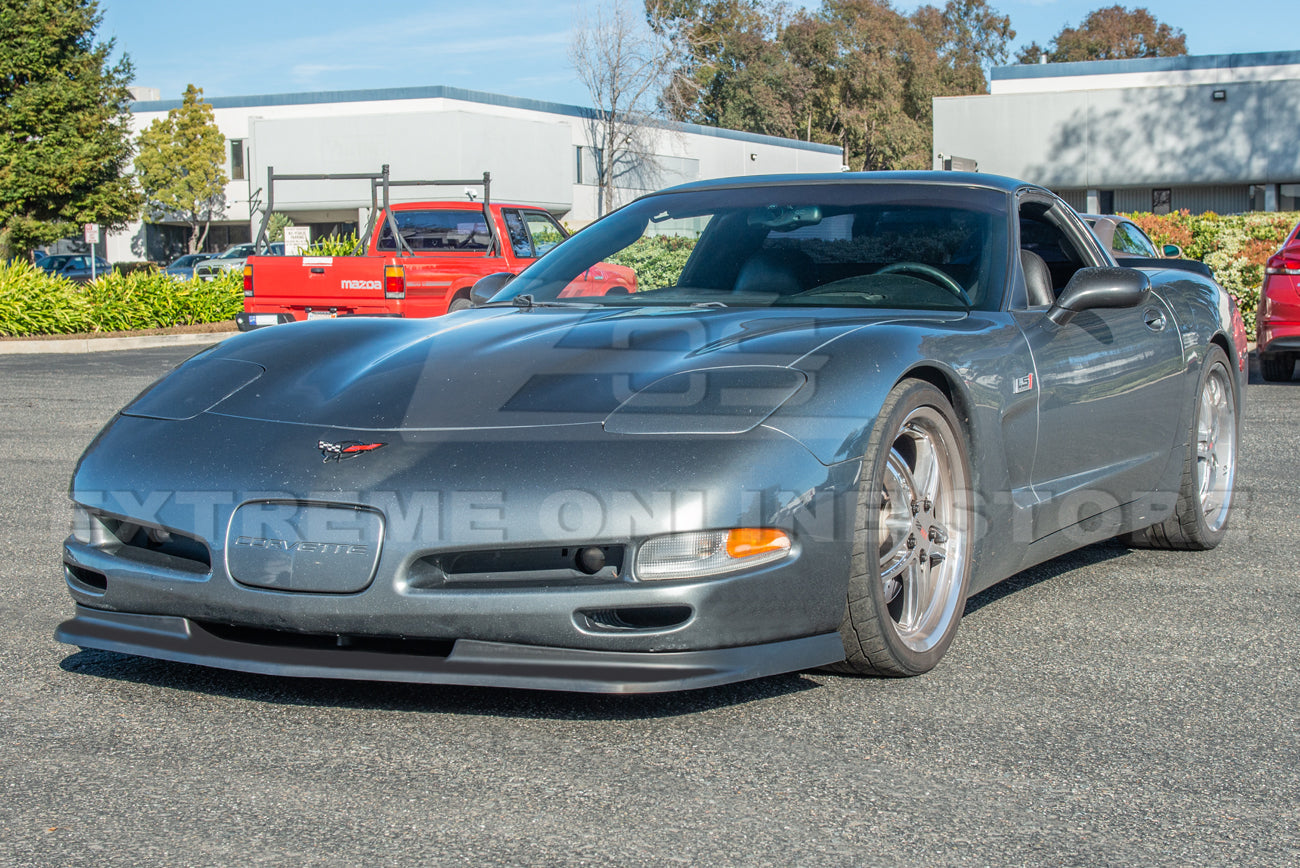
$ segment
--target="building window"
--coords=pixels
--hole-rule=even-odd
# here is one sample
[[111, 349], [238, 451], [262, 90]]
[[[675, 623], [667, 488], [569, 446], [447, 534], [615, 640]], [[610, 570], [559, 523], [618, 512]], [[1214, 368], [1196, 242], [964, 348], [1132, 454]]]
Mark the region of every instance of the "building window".
[[581, 146], [577, 146], [577, 150], [575, 170], [576, 179], [575, 183], [582, 185], [598, 186], [600, 175], [598, 161], [602, 152], [596, 148]]
[[230, 144], [231, 180], [243, 180], [245, 177], [245, 167], [243, 143], [243, 139], [231, 139]]
[[1165, 215], [1171, 213], [1172, 195], [1172, 190], [1167, 188], [1165, 189], [1153, 189], [1152, 194], [1152, 214]]
[[1294, 183], [1284, 183], [1279, 186], [1279, 197], [1278, 206], [1280, 211], [1293, 211], [1300, 207], [1300, 184]]

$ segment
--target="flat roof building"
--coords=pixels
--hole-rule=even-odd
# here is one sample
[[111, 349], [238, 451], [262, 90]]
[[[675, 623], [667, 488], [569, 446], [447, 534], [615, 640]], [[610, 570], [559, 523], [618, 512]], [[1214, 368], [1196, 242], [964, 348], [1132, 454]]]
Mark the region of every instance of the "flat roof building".
[[954, 159], [977, 161], [979, 170], [1017, 177], [1052, 188], [1079, 210], [1095, 213], [1184, 210], [1226, 213], [1300, 209], [1300, 51], [1009, 66], [992, 69], [989, 95], [937, 98], [933, 102], [934, 160], [940, 169]]
[[[599, 215], [590, 125], [597, 115], [592, 109], [439, 86], [426, 87], [211, 98], [216, 123], [226, 137], [228, 183], [224, 218], [213, 225], [209, 250], [251, 240], [265, 202], [267, 170], [274, 167], [275, 174], [374, 173], [387, 163], [393, 180], [469, 179], [492, 173], [492, 200], [542, 206], [577, 227]], [[839, 147], [693, 125], [668, 123], [645, 127], [652, 157], [639, 171], [620, 179], [616, 194], [620, 204], [646, 191], [693, 180], [754, 174], [839, 171], [843, 161]], [[313, 238], [333, 230], [350, 231], [364, 224], [371, 199], [368, 182], [275, 182], [274, 210], [313, 228]], [[180, 249], [187, 234], [183, 225], [136, 224], [108, 238], [109, 260], [164, 259]], [[156, 99], [132, 104], [132, 129], [137, 132], [182, 102]], [[393, 202], [463, 196], [463, 191], [429, 187], [392, 188]]]

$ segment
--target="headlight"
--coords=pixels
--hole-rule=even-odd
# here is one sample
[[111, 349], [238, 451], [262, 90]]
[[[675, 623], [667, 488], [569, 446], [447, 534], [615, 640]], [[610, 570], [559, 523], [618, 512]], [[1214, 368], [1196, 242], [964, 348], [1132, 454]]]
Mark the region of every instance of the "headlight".
[[93, 528], [95, 521], [87, 509], [79, 504], [72, 503], [72, 513], [70, 535], [77, 542], [88, 545], [93, 542]]
[[758, 426], [796, 393], [808, 379], [804, 373], [790, 368], [771, 366], [737, 366], [681, 372], [663, 378], [630, 396], [605, 419], [604, 426], [606, 432], [620, 434], [742, 434]]
[[635, 577], [641, 580], [660, 580], [707, 577], [741, 569], [746, 569], [782, 560], [790, 554], [791, 540], [785, 532], [768, 528], [738, 528], [728, 530], [679, 533], [653, 538], [644, 543], [637, 552], [635, 563]]

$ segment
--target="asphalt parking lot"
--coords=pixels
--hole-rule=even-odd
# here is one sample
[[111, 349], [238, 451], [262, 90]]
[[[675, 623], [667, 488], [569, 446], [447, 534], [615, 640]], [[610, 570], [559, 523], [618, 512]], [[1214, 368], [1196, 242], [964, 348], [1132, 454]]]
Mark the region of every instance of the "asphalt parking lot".
[[0, 865], [395, 865], [399, 864], [984, 865], [1295, 865], [1300, 858], [1300, 385], [1265, 385], [1252, 376], [1240, 460], [1238, 507], [1224, 545], [1209, 553], [1146, 552], [1103, 543], [1045, 564], [972, 599], [954, 647], [933, 674], [912, 680], [863, 680], [811, 672], [686, 694], [625, 698], [499, 690], [274, 679], [77, 649], [54, 642], [53, 628], [72, 611], [60, 573], [60, 544], [67, 528], [66, 485], [76, 459], [103, 421], [155, 377], [193, 352], [185, 348], [52, 356], [0, 356], [0, 620]]

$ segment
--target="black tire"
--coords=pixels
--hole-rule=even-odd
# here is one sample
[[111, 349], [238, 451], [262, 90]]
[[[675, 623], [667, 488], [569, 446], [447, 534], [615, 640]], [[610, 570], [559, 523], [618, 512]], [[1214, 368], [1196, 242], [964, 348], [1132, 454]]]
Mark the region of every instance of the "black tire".
[[845, 662], [828, 667], [834, 671], [857, 675], [912, 676], [928, 672], [939, 662], [953, 640], [964, 608], [970, 573], [971, 517], [971, 482], [966, 435], [945, 395], [926, 381], [904, 380], [888, 394], [868, 446], [859, 483], [851, 569], [844, 618], [840, 628], [846, 652]]
[[1216, 547], [1224, 536], [1231, 507], [1236, 465], [1239, 422], [1231, 368], [1227, 355], [1219, 346], [1212, 346], [1206, 356], [1196, 394], [1196, 401], [1175, 512], [1163, 522], [1125, 536], [1124, 541], [1137, 547], [1188, 550], [1206, 550]]
[[1292, 378], [1295, 365], [1295, 359], [1290, 353], [1281, 353], [1279, 354], [1260, 354], [1259, 359], [1261, 376], [1266, 382], [1289, 382]]
[[458, 296], [451, 301], [448, 308], [448, 313], [450, 313], [471, 308], [473, 304], [467, 296]]

